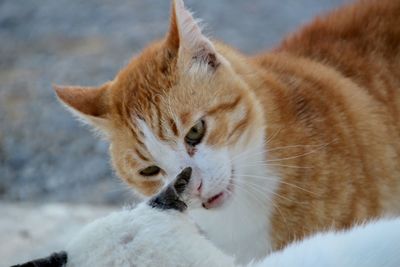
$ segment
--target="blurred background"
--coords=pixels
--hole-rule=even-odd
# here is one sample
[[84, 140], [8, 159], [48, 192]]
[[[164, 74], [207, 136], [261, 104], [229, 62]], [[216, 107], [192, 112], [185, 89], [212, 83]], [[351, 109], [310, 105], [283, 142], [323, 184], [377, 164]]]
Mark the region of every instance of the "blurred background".
[[[131, 201], [133, 197], [129, 190], [112, 172], [107, 153], [108, 143], [95, 139], [89, 130], [74, 119], [56, 100], [50, 84], [98, 85], [113, 78], [117, 71], [122, 67], [149, 42], [164, 35], [168, 27], [170, 0], [0, 0], [0, 250], [0, 266], [6, 266], [61, 249], [66, 240], [85, 223]], [[282, 37], [308, 21], [314, 16], [348, 1], [342, 0], [218, 0], [211, 1], [186, 0], [186, 4], [206, 25], [205, 32], [210, 36], [222, 40], [246, 53], [253, 53], [274, 47]]]

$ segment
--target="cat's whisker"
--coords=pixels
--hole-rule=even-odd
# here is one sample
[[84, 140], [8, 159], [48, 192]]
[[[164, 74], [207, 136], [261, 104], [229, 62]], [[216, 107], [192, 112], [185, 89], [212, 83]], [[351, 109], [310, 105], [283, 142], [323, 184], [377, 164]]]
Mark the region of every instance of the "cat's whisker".
[[278, 158], [274, 159], [266, 160], [266, 162], [274, 162], [278, 161], [294, 159], [315, 153], [319, 151], [323, 148], [324, 148], [330, 144], [326, 144], [321, 147], [320, 148], [309, 151], [302, 154], [297, 155], [293, 156], [286, 157], [282, 158]]
[[[302, 187], [295, 184], [283, 181], [279, 181], [279, 183], [280, 183], [297, 188], [303, 191], [311, 194], [316, 196], [320, 196], [320, 195], [314, 192], [308, 190]], [[239, 175], [236, 177], [250, 178], [254, 179], [267, 180], [274, 180], [274, 178], [272, 178], [264, 176], [250, 175]]]
[[[266, 188], [263, 189], [266, 191], [262, 191], [259, 187], [259, 184], [254, 182], [248, 181], [249, 180], [245, 181], [241, 181], [242, 183], [241, 185], [243, 186], [247, 186], [251, 187], [255, 190], [265, 194], [268, 195], [270, 193], [271, 193], [280, 198], [290, 202], [295, 202], [295, 200], [291, 199], [288, 198], [281, 195], [280, 194]], [[300, 204], [302, 203], [298, 202], [296, 203], [300, 203]]]
[[273, 206], [278, 212], [282, 218], [285, 224], [287, 232], [288, 231], [290, 230], [287, 219], [283, 214], [281, 210], [278, 205], [273, 202], [271, 202]]
[[[238, 203], [237, 204], [241, 206], [237, 208], [241, 209], [240, 210], [244, 209], [245, 210], [254, 209], [254, 205], [257, 205], [260, 209], [265, 210], [266, 208], [267, 202], [263, 200], [259, 193], [252, 193], [255, 191], [248, 187], [247, 188], [239, 186], [237, 186], [236, 189], [238, 191], [246, 192], [244, 193], [249, 197], [247, 197], [243, 199]], [[231, 223], [235, 221], [240, 220], [243, 225], [247, 225], [252, 223], [253, 219], [249, 217], [245, 216], [239, 216], [241, 215], [235, 213], [231, 213]], [[231, 241], [236, 243], [237, 245], [241, 244], [239, 240], [235, 238], [236, 233], [233, 229], [231, 232]], [[270, 199], [268, 195], [267, 195], [263, 193], [261, 195], [265, 197], [265, 199]], [[260, 243], [263, 240], [259, 240]], [[231, 191], [229, 190], [227, 189], [227, 191]]]
[[[258, 190], [256, 189], [260, 190], [259, 186], [260, 185], [249, 181], [243, 182], [245, 181], [236, 180], [235, 183], [235, 185], [241, 184], [239, 183], [242, 182], [241, 186], [251, 186], [255, 187], [252, 189]], [[294, 200], [288, 198], [283, 196], [278, 193], [275, 192], [271, 190], [268, 190], [268, 188], [264, 188], [265, 191], [260, 191], [265, 194], [265, 193], [269, 194], [269, 193], [274, 195], [280, 198], [290, 202], [294, 202]]]
[[[250, 155], [253, 156], [265, 153], [266, 154], [269, 152], [273, 151], [277, 151], [285, 149], [301, 147], [317, 147], [319, 148], [306, 152], [307, 153], [313, 153], [317, 151], [321, 148], [327, 146], [327, 144], [322, 144], [324, 145], [294, 145], [279, 147], [270, 149], [262, 150], [264, 151], [259, 151], [253, 154]], [[235, 160], [242, 159], [242, 157], [236, 157], [231, 160]], [[249, 152], [242, 156], [249, 156], [250, 154]], [[306, 155], [308, 154], [304, 154], [300, 155], [295, 155], [297, 156], [301, 156]], [[264, 160], [267, 161], [272, 161], [270, 160]], [[276, 159], [271, 159], [274, 160]], [[239, 155], [241, 155], [240, 153]]]
[[257, 151], [258, 151], [258, 154], [259, 153], [264, 153], [264, 149], [263, 151], [259, 151], [258, 150], [261, 148], [254, 148], [253, 146], [253, 148], [245, 150], [231, 158], [231, 160], [232, 162], [236, 160], [238, 160], [244, 157], [245, 156], [246, 156], [252, 152]]
[[[258, 203], [261, 207], [267, 206], [265, 199], [266, 200], [273, 200], [266, 194], [265, 194], [266, 192], [259, 190], [255, 187], [247, 185], [246, 187], [242, 185], [235, 185], [237, 186], [255, 201], [256, 202], [252, 203], [253, 205]], [[264, 194], [265, 200], [264, 200], [260, 197], [256, 197], [261, 193]], [[254, 194], [254, 192], [258, 193], [259, 194]]]
[[[242, 189], [243, 191], [247, 191], [251, 197], [256, 199], [258, 201], [264, 205], [265, 205], [265, 201], [260, 197], [255, 197], [259, 194], [255, 195], [251, 193], [253, 192], [249, 192], [249, 184], [241, 183], [243, 181], [235, 181], [235, 188], [238, 189]], [[255, 187], [253, 188], [254, 190], [252, 191], [257, 191], [262, 194], [260, 195], [270, 200], [272, 200], [268, 194], [269, 191], [268, 190], [264, 190], [260, 188]], [[251, 190], [251, 187], [250, 188]]]
[[[312, 169], [315, 167], [303, 166], [290, 165], [280, 164], [276, 164], [272, 163], [272, 164], [262, 162], [264, 163], [260, 164], [256, 164], [242, 165], [239, 166], [243, 167], [256, 167], [273, 166], [286, 167], [290, 168], [303, 169]], [[257, 163], [256, 161], [255, 163]]]
[[270, 143], [274, 138], [278, 136], [278, 134], [282, 131], [283, 127], [283, 126], [281, 127], [274, 132], [276, 133], [273, 133], [270, 137], [265, 140], [264, 145], [266, 145]]
[[[255, 150], [259, 150], [261, 148], [257, 147], [253, 147], [253, 148], [243, 151], [231, 159], [231, 161], [233, 161], [241, 158]], [[266, 145], [274, 139], [279, 133], [283, 128], [281, 127], [273, 134], [267, 139], [263, 142], [262, 147], [266, 147]], [[263, 151], [260, 151], [260, 154], [265, 152], [263, 148]]]
[[[250, 155], [253, 156], [261, 154], [268, 154], [268, 152], [278, 151], [286, 149], [306, 147], [317, 147], [317, 148], [300, 155], [295, 155], [298, 156], [304, 156], [315, 152], [320, 150], [321, 149], [326, 147], [335, 141], [332, 141], [327, 143], [318, 145], [312, 145], [314, 144], [306, 145], [291, 145], [279, 147], [272, 148], [270, 149], [266, 148], [265, 150], [259, 151], [253, 154]], [[253, 148], [249, 150], [247, 150], [237, 155], [230, 160], [232, 161], [239, 160], [246, 156], [249, 156], [252, 151], [260, 149], [258, 147], [257, 148]], [[276, 161], [279, 159], [272, 159], [268, 161]], [[289, 158], [284, 158], [281, 160], [286, 159], [292, 159], [292, 157], [287, 157]], [[264, 141], [264, 145], [268, 144], [267, 140], [265, 143]]]
[[254, 204], [258, 206], [262, 209], [266, 209], [268, 204], [266, 203], [271, 203], [273, 202], [271, 197], [263, 191], [257, 190], [256, 188], [249, 186], [236, 185], [236, 191], [246, 195], [247, 197], [244, 198], [237, 204], [243, 206], [246, 210], [249, 209], [254, 208]]
[[316, 147], [320, 147], [325, 146], [328, 144], [323, 144], [315, 145], [311, 144], [307, 144], [305, 145], [290, 145], [278, 147], [271, 148], [266, 150], [268, 152], [270, 152], [278, 150], [293, 148], [299, 148]]
[[[253, 200], [262, 204], [262, 206], [265, 206], [269, 204], [272, 204], [273, 208], [275, 208], [282, 218], [284, 222], [287, 229], [289, 229], [287, 220], [285, 216], [283, 214], [281, 210], [278, 205], [274, 203], [273, 199], [267, 194], [261, 190], [257, 187], [246, 186], [245, 188], [244, 186], [237, 184], [235, 184], [237, 188], [237, 189], [248, 192], [248, 196]], [[262, 193], [265, 198], [269, 201], [268, 204], [263, 201], [262, 199], [255, 197], [259, 194], [253, 194], [253, 192], [257, 191]], [[246, 202], [250, 202], [250, 199], [246, 199]], [[249, 206], [251, 206], [250, 203]]]
[[[279, 207], [271, 197], [263, 191], [258, 188], [258, 187], [247, 184], [246, 183], [246, 187], [236, 184], [237, 188], [243, 191], [245, 191], [249, 192], [248, 194], [249, 198], [247, 202], [250, 202], [251, 199], [257, 203], [257, 202], [261, 202], [262, 206], [266, 206], [269, 204], [273, 205], [272, 206], [279, 214], [281, 216], [287, 230], [289, 230], [290, 229], [286, 218]], [[261, 199], [254, 197], [258, 195], [259, 194], [254, 194], [251, 192], [257, 192], [257, 191], [261, 193], [269, 202], [267, 203]]]

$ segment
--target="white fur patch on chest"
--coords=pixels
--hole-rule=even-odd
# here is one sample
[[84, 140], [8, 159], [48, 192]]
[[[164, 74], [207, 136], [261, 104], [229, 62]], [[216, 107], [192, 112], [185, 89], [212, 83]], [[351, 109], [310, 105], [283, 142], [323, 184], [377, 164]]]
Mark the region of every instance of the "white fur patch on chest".
[[[272, 199], [280, 179], [273, 173], [269, 171], [264, 167], [260, 168], [254, 168], [254, 163], [264, 161], [265, 156], [265, 145], [262, 137], [260, 135], [259, 138], [255, 138], [250, 146], [249, 151], [242, 152], [232, 159], [233, 164], [235, 168], [235, 177], [236, 183], [232, 200], [227, 205], [215, 210], [197, 210], [189, 211], [191, 215], [210, 240], [226, 253], [235, 257], [241, 264], [245, 264], [254, 259], [261, 259], [271, 252], [272, 248], [270, 234], [270, 215], [273, 209]], [[251, 177], [257, 177], [257, 179], [251, 179]]]

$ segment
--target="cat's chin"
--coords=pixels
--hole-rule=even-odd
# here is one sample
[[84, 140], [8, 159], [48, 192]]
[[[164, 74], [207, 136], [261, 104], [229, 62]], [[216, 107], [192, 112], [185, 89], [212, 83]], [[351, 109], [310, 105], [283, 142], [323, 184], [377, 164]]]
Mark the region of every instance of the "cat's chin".
[[213, 209], [222, 207], [222, 206], [228, 202], [231, 197], [233, 193], [234, 186], [233, 181], [233, 176], [232, 176], [228, 184], [227, 188], [224, 189], [224, 190], [208, 199], [202, 203], [202, 207], [206, 209]]

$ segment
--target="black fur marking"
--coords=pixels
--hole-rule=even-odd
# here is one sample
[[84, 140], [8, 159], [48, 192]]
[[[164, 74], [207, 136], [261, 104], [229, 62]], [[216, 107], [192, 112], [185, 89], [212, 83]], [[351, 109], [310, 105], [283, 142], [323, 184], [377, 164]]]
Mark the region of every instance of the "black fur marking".
[[67, 262], [68, 257], [66, 252], [65, 251], [61, 251], [61, 252], [51, 254], [50, 256], [44, 258], [36, 259], [22, 264], [10, 266], [13, 267], [64, 267]]
[[166, 209], [174, 209], [183, 212], [187, 207], [186, 203], [180, 199], [180, 196], [185, 190], [190, 181], [192, 170], [190, 167], [187, 167], [178, 175], [175, 182], [167, 187], [167, 188], [154, 197], [149, 200], [148, 204], [152, 207], [161, 209], [165, 210]]
[[175, 182], [174, 183], [174, 188], [179, 195], [183, 193], [189, 183], [189, 182], [191, 178], [192, 169], [189, 167], [187, 167], [178, 175]]

